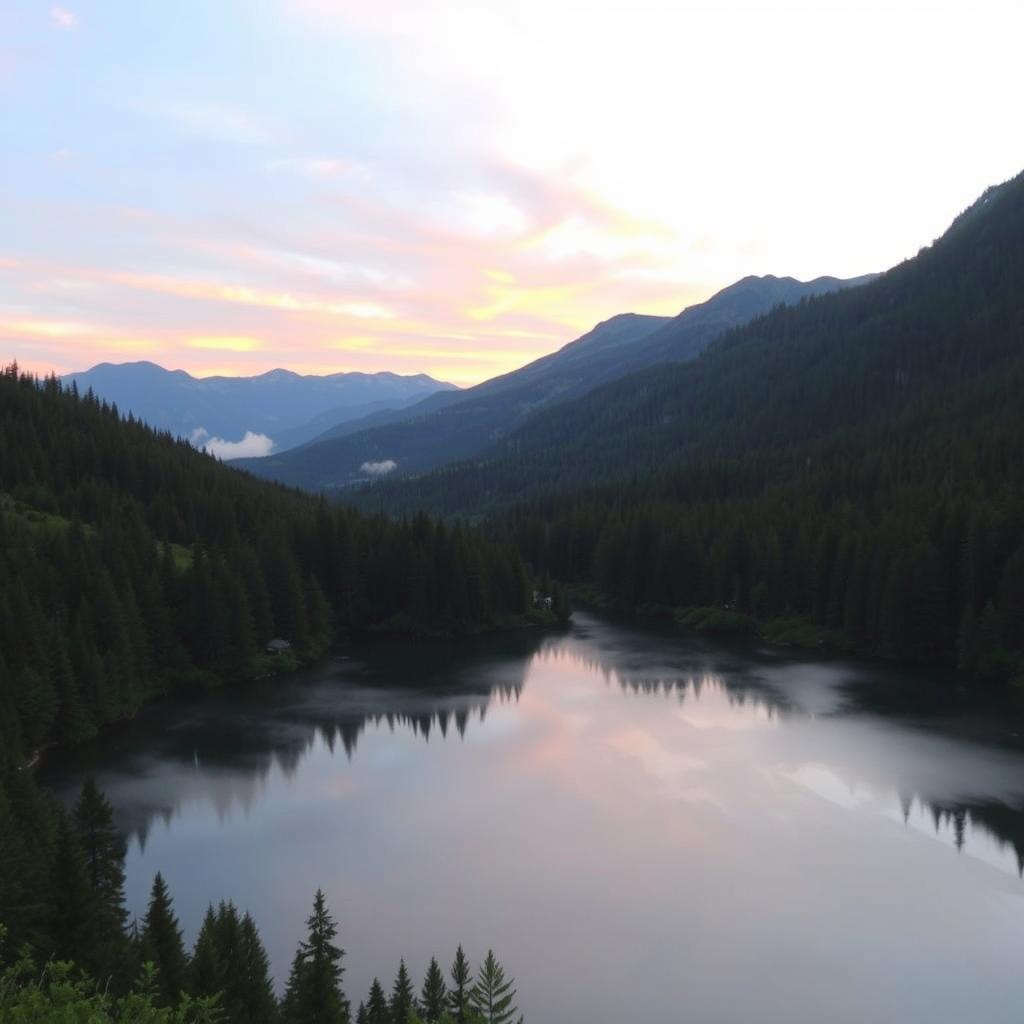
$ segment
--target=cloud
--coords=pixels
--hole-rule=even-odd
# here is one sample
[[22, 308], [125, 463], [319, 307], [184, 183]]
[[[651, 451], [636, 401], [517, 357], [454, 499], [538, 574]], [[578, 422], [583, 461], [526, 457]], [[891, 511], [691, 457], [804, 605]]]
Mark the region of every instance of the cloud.
[[262, 344], [258, 339], [242, 336], [205, 336], [203, 337], [194, 337], [187, 340], [186, 344], [191, 348], [208, 350], [238, 352], [251, 352], [258, 351], [262, 348]]
[[192, 443], [222, 460], [226, 461], [234, 459], [263, 457], [269, 455], [273, 451], [274, 445], [272, 438], [263, 434], [247, 431], [241, 441], [232, 441], [210, 436], [204, 428], [200, 427], [195, 429], [191, 436]]
[[163, 103], [152, 109], [154, 113], [171, 121], [190, 133], [213, 141], [246, 144], [268, 144], [271, 140], [270, 133], [249, 114], [236, 108], [214, 103]]
[[397, 468], [397, 463], [393, 460], [390, 459], [381, 461], [368, 461], [363, 463], [360, 468], [361, 472], [367, 475], [374, 476], [385, 476], [391, 473]]
[[281, 171], [316, 179], [327, 179], [343, 177], [357, 177], [365, 181], [370, 177], [367, 166], [351, 159], [331, 157], [311, 157], [309, 158], [284, 158], [273, 160], [270, 165], [272, 170]]
[[77, 16], [73, 12], [66, 8], [58, 6], [51, 7], [51, 20], [54, 26], [63, 31], [71, 31], [77, 28], [78, 22]]

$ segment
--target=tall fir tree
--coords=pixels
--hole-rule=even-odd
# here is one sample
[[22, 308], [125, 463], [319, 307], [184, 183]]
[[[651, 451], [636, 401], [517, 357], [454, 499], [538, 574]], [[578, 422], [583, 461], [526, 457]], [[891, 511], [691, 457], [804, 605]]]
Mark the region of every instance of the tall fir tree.
[[416, 1008], [415, 998], [412, 983], [403, 959], [402, 958], [392, 989], [389, 1005], [391, 1024], [409, 1024], [409, 1016]]
[[421, 1014], [427, 1024], [436, 1024], [447, 1010], [448, 1002], [448, 994], [443, 974], [437, 962], [436, 958], [432, 957], [423, 983], [420, 1000]]
[[216, 929], [216, 916], [212, 904], [208, 907], [195, 943], [190, 961], [190, 990], [196, 997], [208, 997], [216, 995], [221, 991], [221, 975], [220, 952]]
[[365, 1007], [365, 1024], [390, 1024], [391, 1016], [387, 998], [379, 979], [374, 977]]
[[472, 974], [469, 962], [464, 953], [461, 943], [457, 949], [450, 971], [452, 983], [449, 993], [449, 1004], [452, 1016], [456, 1024], [467, 1024], [471, 1008], [470, 998]]
[[317, 890], [314, 900], [313, 913], [307, 921], [308, 938], [301, 942], [293, 963], [282, 1007], [285, 1024], [349, 1024], [349, 1006], [341, 988], [343, 950], [332, 942], [338, 930], [327, 909], [323, 891]]
[[515, 1019], [518, 1012], [515, 1002], [516, 991], [513, 987], [513, 979], [505, 979], [504, 971], [491, 949], [480, 968], [470, 996], [472, 1008], [482, 1019], [485, 1024], [509, 1024]]
[[238, 996], [238, 1004], [243, 1012], [235, 1024], [276, 1024], [279, 1018], [279, 1010], [274, 991], [269, 959], [253, 918], [247, 913], [242, 917], [238, 956], [240, 963], [239, 977], [243, 986]]
[[156, 968], [160, 1004], [166, 1006], [175, 1006], [187, 989], [189, 980], [188, 961], [183, 942], [181, 929], [173, 908], [171, 896], [162, 875], [159, 871], [154, 878], [148, 909], [145, 916], [141, 942], [143, 960], [152, 962]]
[[124, 862], [126, 845], [123, 837], [114, 824], [112, 807], [91, 776], [85, 781], [73, 813], [74, 824], [82, 847], [89, 881], [95, 900], [95, 929], [97, 945], [96, 955], [102, 974], [123, 970], [126, 950], [124, 931], [127, 916], [124, 907]]

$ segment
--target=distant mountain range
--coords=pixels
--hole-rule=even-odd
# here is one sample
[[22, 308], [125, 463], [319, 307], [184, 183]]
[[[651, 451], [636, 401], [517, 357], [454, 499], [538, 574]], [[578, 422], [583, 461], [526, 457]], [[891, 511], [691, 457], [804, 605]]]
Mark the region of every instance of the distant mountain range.
[[266, 453], [302, 444], [337, 424], [360, 419], [372, 413], [404, 408], [432, 394], [456, 391], [455, 387], [422, 374], [403, 376], [392, 373], [339, 373], [322, 376], [300, 375], [280, 368], [258, 376], [196, 378], [181, 370], [167, 370], [149, 361], [120, 364], [102, 363], [85, 372], [69, 374], [62, 379], [66, 385], [75, 384], [81, 393], [91, 388], [95, 394], [150, 425], [196, 441], [223, 456]]
[[696, 357], [720, 334], [776, 307], [863, 283], [871, 277], [844, 280], [826, 276], [804, 283], [788, 277], [746, 277], [699, 304], [688, 308], [674, 318], [631, 314], [614, 316], [556, 352], [512, 372], [463, 391], [438, 393], [411, 407], [342, 423], [306, 444], [266, 458], [240, 460], [235, 464], [263, 477], [314, 490], [329, 490], [362, 482], [383, 469], [398, 477], [420, 474], [452, 462], [473, 457], [516, 432], [541, 411], [587, 394], [600, 386], [659, 363], [687, 361]]
[[[975, 438], [995, 465], [995, 436], [1005, 423], [1022, 422], [1019, 382], [1024, 358], [1024, 247], [1024, 175], [989, 190], [936, 241], [913, 258], [862, 285], [780, 308], [721, 334], [698, 358], [645, 367], [580, 396], [536, 412], [514, 432], [469, 458], [408, 480], [394, 479], [352, 491], [348, 499], [395, 513], [421, 508], [450, 514], [495, 511], [536, 496], [560, 494], [628, 480], [634, 488], [688, 465], [715, 465], [735, 459], [758, 470], [784, 459], [788, 468], [816, 466], [826, 442], [838, 449], [856, 443], [887, 455], [903, 452], [905, 476], [920, 469], [926, 442], [923, 425], [942, 434], [947, 450], [960, 438]], [[960, 475], [951, 467], [934, 475], [935, 494], [960, 494]], [[1019, 480], [1021, 451], [1008, 447], [998, 455], [1006, 481]], [[867, 467], [862, 487], [869, 491], [878, 470]], [[690, 310], [675, 320], [681, 331]], [[310, 449], [299, 449], [292, 465]], [[651, 347], [654, 334], [639, 343]]]

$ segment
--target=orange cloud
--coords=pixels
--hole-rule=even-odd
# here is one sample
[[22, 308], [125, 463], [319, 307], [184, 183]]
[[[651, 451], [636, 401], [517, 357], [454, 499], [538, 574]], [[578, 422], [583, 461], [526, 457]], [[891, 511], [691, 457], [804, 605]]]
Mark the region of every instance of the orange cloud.
[[211, 336], [189, 338], [185, 344], [190, 348], [219, 351], [242, 352], [252, 352], [261, 350], [264, 346], [262, 342], [255, 338], [240, 336], [233, 336], [223, 337]]

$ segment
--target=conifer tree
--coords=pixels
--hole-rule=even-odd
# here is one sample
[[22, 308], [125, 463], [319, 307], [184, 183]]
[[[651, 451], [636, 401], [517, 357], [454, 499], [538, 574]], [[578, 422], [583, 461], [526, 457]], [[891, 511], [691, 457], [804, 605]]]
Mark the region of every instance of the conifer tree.
[[504, 971], [491, 949], [480, 968], [469, 999], [474, 1011], [479, 1014], [485, 1024], [508, 1024], [515, 1019], [518, 1011], [514, 1001], [516, 992], [513, 987], [513, 979], [505, 979]]
[[391, 1016], [386, 995], [380, 981], [375, 977], [372, 983], [365, 1008], [366, 1012], [366, 1024], [390, 1024]]
[[190, 990], [196, 997], [206, 997], [215, 995], [221, 991], [220, 953], [216, 931], [216, 917], [212, 904], [208, 907], [194, 946], [190, 962]]
[[178, 920], [173, 910], [171, 896], [162, 875], [159, 871], [154, 878], [148, 910], [145, 916], [141, 942], [143, 959], [152, 962], [156, 968], [161, 1005], [175, 1006], [188, 985], [188, 961]]
[[84, 782], [80, 797], [74, 809], [74, 823], [82, 846], [89, 882], [95, 898], [96, 936], [101, 948], [96, 952], [112, 966], [122, 950], [126, 917], [124, 906], [124, 870], [125, 840], [114, 824], [112, 806], [96, 785], [95, 780], [90, 776]]
[[327, 910], [323, 891], [316, 890], [313, 912], [307, 922], [308, 938], [301, 943], [294, 959], [282, 1008], [286, 1024], [349, 1024], [349, 1007], [341, 987], [343, 950], [332, 943], [338, 929]]
[[410, 1013], [417, 1009], [411, 980], [403, 959], [402, 959], [392, 990], [389, 1005], [391, 1024], [408, 1024]]
[[456, 955], [450, 970], [452, 981], [452, 986], [449, 991], [449, 1004], [455, 1024], [466, 1024], [470, 1010], [471, 973], [469, 962], [460, 943], [457, 949]]
[[242, 917], [238, 956], [240, 963], [239, 977], [243, 987], [237, 998], [243, 1014], [238, 1018], [238, 1024], [276, 1024], [279, 1014], [270, 971], [270, 962], [253, 918], [247, 913]]
[[58, 818], [50, 884], [53, 913], [52, 929], [53, 939], [53, 954], [56, 959], [74, 961], [89, 971], [94, 967], [95, 945], [95, 931], [94, 900], [90, 887], [85, 863], [78, 839], [66, 814], [61, 812]]
[[448, 1006], [448, 993], [442, 972], [437, 962], [436, 958], [432, 957], [423, 984], [420, 1000], [420, 1005], [423, 1018], [429, 1024], [439, 1021]]

